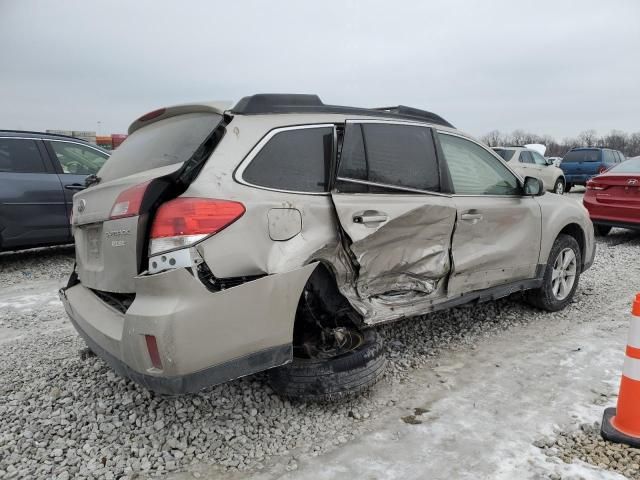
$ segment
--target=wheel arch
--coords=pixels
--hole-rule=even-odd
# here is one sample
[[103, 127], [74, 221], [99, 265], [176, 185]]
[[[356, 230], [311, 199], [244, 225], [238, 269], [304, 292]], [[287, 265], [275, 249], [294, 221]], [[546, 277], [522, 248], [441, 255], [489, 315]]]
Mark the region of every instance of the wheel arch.
[[581, 267], [584, 267], [585, 259], [585, 253], [586, 237], [585, 233], [583, 229], [579, 224], [575, 223], [569, 223], [562, 228], [556, 237], [557, 238], [560, 234], [565, 234], [574, 238], [578, 244], [580, 250], [582, 261]]

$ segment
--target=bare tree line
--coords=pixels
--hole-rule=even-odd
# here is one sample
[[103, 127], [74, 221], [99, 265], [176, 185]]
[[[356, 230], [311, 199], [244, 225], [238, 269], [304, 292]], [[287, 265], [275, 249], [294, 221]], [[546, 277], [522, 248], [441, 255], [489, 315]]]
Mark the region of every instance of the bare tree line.
[[565, 138], [560, 142], [551, 136], [534, 134], [518, 129], [509, 134], [494, 130], [481, 137], [482, 141], [490, 147], [499, 146], [518, 146], [533, 143], [545, 144], [547, 148], [545, 156], [564, 156], [572, 148], [590, 146], [610, 148], [621, 151], [627, 157], [640, 156], [640, 132], [628, 133], [614, 129], [608, 134], [600, 136], [595, 130], [587, 130], [580, 133], [576, 138]]

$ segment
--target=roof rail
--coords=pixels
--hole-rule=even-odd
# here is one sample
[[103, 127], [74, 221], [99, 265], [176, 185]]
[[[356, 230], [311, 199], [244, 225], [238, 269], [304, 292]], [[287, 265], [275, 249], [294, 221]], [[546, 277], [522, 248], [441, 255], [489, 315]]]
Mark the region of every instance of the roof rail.
[[89, 143], [77, 137], [61, 134], [52, 133], [37, 131], [22, 130], [6, 129], [0, 129], [0, 133], [4, 132], [9, 133], [18, 133], [32, 135], [42, 136], [59, 137], [72, 139], [82, 141], [86, 143]]
[[447, 126], [454, 128], [452, 125], [440, 116], [435, 113], [403, 105], [397, 105], [399, 106], [387, 107], [381, 107], [373, 108], [372, 110], [394, 113], [400, 115], [413, 117], [426, 120], [430, 122]]
[[306, 94], [258, 94], [244, 97], [231, 109], [231, 113], [250, 115], [251, 114], [302, 113], [326, 113], [380, 116], [390, 118], [420, 120], [453, 128], [455, 127], [437, 114], [415, 108], [399, 105], [400, 106], [367, 109], [363, 108], [333, 105], [327, 105], [322, 102], [318, 95]]

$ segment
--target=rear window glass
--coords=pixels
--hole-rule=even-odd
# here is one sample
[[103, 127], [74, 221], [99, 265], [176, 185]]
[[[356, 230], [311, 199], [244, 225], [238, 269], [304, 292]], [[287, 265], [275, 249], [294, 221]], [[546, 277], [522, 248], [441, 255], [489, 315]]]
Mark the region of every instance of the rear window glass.
[[622, 163], [613, 167], [607, 172], [624, 173], [635, 173], [640, 174], [640, 158], [636, 158], [638, 159], [633, 159], [625, 161]]
[[505, 161], [510, 161], [512, 158], [515, 152], [515, 150], [511, 149], [493, 149], [496, 153], [502, 157]]
[[[427, 127], [389, 124], [363, 123], [365, 124], [351, 124], [347, 126], [338, 176], [342, 179], [352, 179], [397, 187], [423, 190], [440, 191], [439, 172], [431, 130]], [[346, 188], [342, 180], [337, 187], [342, 191], [354, 191], [353, 188]], [[378, 191], [374, 188], [366, 191]]]
[[316, 127], [282, 131], [273, 136], [265, 146], [258, 153], [244, 172], [241, 178], [254, 185], [282, 190], [304, 192], [325, 192], [328, 188], [330, 162], [333, 142], [333, 127]]
[[562, 161], [563, 163], [578, 162], [597, 162], [601, 161], [601, 150], [574, 150], [567, 153], [564, 157]]
[[116, 149], [98, 173], [99, 177], [106, 181], [127, 176], [147, 170], [187, 161], [198, 148], [215, 129], [222, 119], [221, 115], [210, 113], [190, 113], [169, 118], [153, 123], [134, 132]]
[[24, 139], [8, 139], [0, 138], [0, 172], [27, 173], [41, 173], [45, 172], [45, 167], [35, 141]]

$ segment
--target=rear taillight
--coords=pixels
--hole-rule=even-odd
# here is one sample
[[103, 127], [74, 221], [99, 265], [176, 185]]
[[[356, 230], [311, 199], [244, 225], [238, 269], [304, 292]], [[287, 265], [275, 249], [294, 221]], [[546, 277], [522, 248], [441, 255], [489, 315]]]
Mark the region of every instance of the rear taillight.
[[111, 210], [110, 219], [111, 220], [135, 216], [139, 215], [143, 198], [148, 186], [152, 182], [147, 180], [147, 182], [130, 187], [119, 194]]
[[586, 188], [588, 190], [604, 190], [605, 188], [606, 187], [592, 180], [588, 180], [590, 181], [587, 181]]
[[157, 210], [151, 230], [149, 252], [150, 256], [163, 252], [188, 246], [222, 230], [234, 222], [244, 214], [245, 210], [244, 206], [238, 202], [223, 200], [181, 197], [170, 201], [164, 204]]

